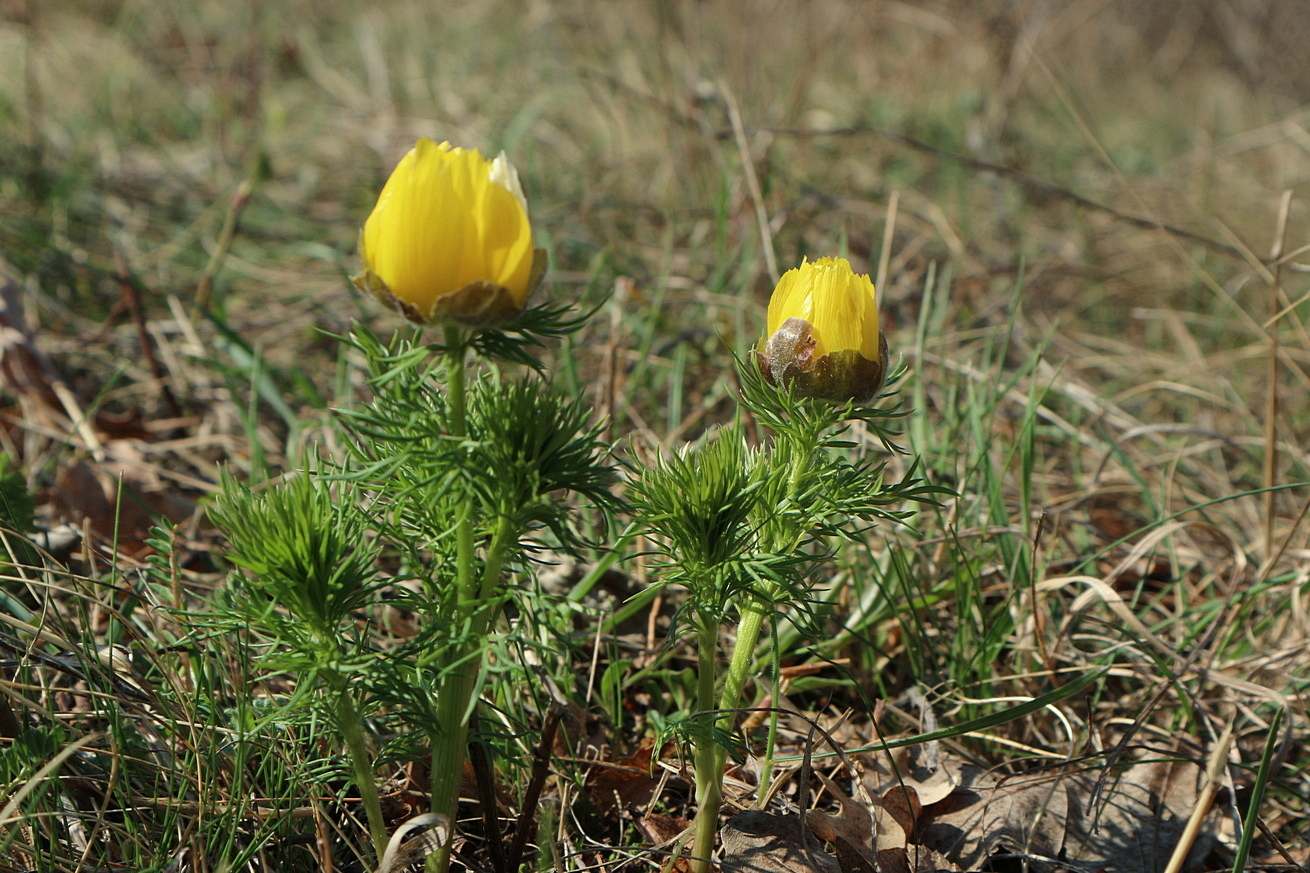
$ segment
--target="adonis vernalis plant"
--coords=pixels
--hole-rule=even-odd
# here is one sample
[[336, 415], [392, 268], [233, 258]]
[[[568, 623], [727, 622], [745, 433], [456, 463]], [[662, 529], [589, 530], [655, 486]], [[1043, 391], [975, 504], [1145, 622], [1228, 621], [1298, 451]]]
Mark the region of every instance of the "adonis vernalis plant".
[[[898, 521], [908, 513], [895, 507], [910, 501], [929, 501], [940, 492], [916, 477], [917, 464], [897, 482], [885, 481], [885, 461], [851, 457], [852, 443], [844, 437], [852, 421], [859, 420], [885, 449], [896, 449], [886, 425], [900, 414], [892, 408], [868, 406], [885, 383], [888, 351], [878, 326], [875, 292], [867, 276], [855, 275], [845, 260], [823, 259], [784, 274], [770, 304], [767, 334], [753, 359], [738, 363], [743, 389], [739, 402], [774, 432], [771, 442], [757, 450], [748, 449], [738, 428], [728, 429], [700, 448], [668, 457], [638, 476], [632, 495], [639, 522], [657, 545], [663, 583], [685, 586], [688, 621], [698, 638], [698, 718], [681, 726], [695, 750], [697, 816], [691, 862], [694, 873], [708, 871], [716, 837], [727, 751], [732, 745], [733, 711], [742, 705], [746, 682], [759, 672], [755, 650], [764, 628], [782, 612], [805, 624], [820, 568], [833, 557], [836, 541], [868, 537], [875, 521]], [[721, 648], [729, 664], [720, 684], [717, 664]], [[725, 627], [735, 623], [735, 640], [729, 648]]]
[[[316, 572], [279, 573], [270, 551], [285, 538], [262, 536], [267, 501], [230, 483], [219, 522], [229, 534], [237, 561], [273, 592], [258, 618], [337, 694], [343, 730], [369, 814], [375, 854], [383, 855], [385, 837], [356, 710], [347, 707], [363, 689], [374, 703], [394, 703], [395, 715], [427, 736], [431, 757], [431, 808], [441, 821], [454, 823], [472, 719], [485, 675], [485, 660], [505, 607], [519, 589], [509, 579], [531, 572], [533, 542], [544, 535], [552, 548], [574, 553], [584, 544], [569, 519], [578, 503], [612, 510], [611, 473], [589, 406], [551, 389], [530, 349], [583, 324], [550, 305], [528, 306], [543, 276], [544, 251], [533, 249], [525, 199], [515, 170], [503, 155], [489, 162], [478, 153], [422, 140], [399, 162], [361, 233], [362, 270], [354, 284], [415, 324], [440, 328], [440, 342], [426, 345], [400, 336], [384, 344], [363, 328], [343, 339], [367, 361], [373, 398], [365, 408], [342, 413], [353, 454], [329, 477], [344, 482], [361, 505], [351, 511], [369, 522], [343, 527], [332, 554], [365, 557], [366, 571], [351, 590], [370, 592], [385, 584], [413, 581], [419, 593], [404, 602], [420, 619], [418, 632], [395, 652], [368, 651], [368, 641], [357, 641], [349, 677], [319, 661], [342, 662], [329, 642], [338, 633], [328, 621], [299, 625], [314, 633], [287, 633], [283, 614], [302, 618], [304, 604], [333, 579], [321, 560], [312, 565]], [[373, 555], [380, 551], [400, 558], [401, 573], [386, 582], [373, 582]], [[430, 870], [449, 866], [449, 841], [428, 857]], [[499, 362], [527, 365], [529, 374], [512, 379], [501, 374]], [[313, 502], [322, 489], [293, 483], [291, 494]], [[340, 513], [321, 512], [317, 523], [331, 525]]]

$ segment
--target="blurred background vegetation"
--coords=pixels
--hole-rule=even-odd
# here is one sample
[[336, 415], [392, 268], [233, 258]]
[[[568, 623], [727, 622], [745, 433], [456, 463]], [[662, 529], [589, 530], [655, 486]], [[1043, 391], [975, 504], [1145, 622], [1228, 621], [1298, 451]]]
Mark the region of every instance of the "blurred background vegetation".
[[[1111, 501], [1071, 474], [1124, 483], [1117, 454], [1139, 451], [1168, 478], [1206, 467], [1164, 489], [1184, 502], [1304, 478], [1308, 336], [1302, 324], [1307, 207], [1301, 192], [1310, 171], [1310, 60], [1294, 49], [1310, 34], [1310, 9], [1296, 2], [972, 2], [342, 3], [9, 2], [0, 36], [0, 250], [31, 296], [21, 318], [61, 360], [85, 405], [131, 420], [188, 420], [187, 485], [214, 481], [210, 463], [223, 457], [275, 470], [319, 435], [326, 408], [351, 389], [336, 346], [314, 330], [391, 322], [343, 280], [358, 267], [355, 236], [388, 172], [419, 135], [510, 154], [523, 175], [539, 240], [552, 254], [552, 293], [588, 304], [614, 293], [600, 317], [558, 357], [561, 377], [595, 396], [615, 435], [637, 432], [648, 446], [690, 438], [730, 413], [724, 344], [740, 352], [756, 339], [774, 275], [806, 258], [842, 252], [877, 277], [892, 348], [914, 369], [924, 404], [942, 403], [940, 367], [975, 385], [1041, 352], [1033, 373], [1064, 429], [1042, 453], [1044, 500]], [[23, 448], [11, 424], [12, 453], [47, 482], [61, 442]], [[1229, 509], [1252, 537], [1268, 520], [1256, 498]], [[1010, 361], [984, 360], [998, 330], [1007, 338]], [[930, 288], [941, 296], [931, 324], [921, 321]], [[1276, 496], [1277, 517], [1295, 513], [1295, 495]], [[1264, 473], [1262, 444], [1284, 446]], [[198, 300], [211, 318], [189, 324]]]
[[[570, 355], [579, 374], [596, 371], [615, 331], [644, 341], [618, 349], [635, 369], [676, 354], [685, 384], [674, 398], [626, 397], [614, 427], [646, 429], [650, 438], [691, 435], [723, 369], [720, 334], [738, 351], [754, 340], [771, 281], [759, 224], [764, 221], [781, 269], [840, 249], [874, 272], [889, 216], [894, 222], [882, 298], [895, 349], [906, 355], [930, 266], [952, 273], [947, 326], [964, 332], [1001, 320], [1048, 347], [1044, 359], [1098, 396], [1124, 397], [1130, 411], [1152, 422], [1196, 421], [1239, 442], [1260, 426], [1245, 415], [1262, 406], [1269, 278], [1257, 266], [1276, 240], [1281, 192], [1291, 190], [1286, 249], [1304, 241], [1309, 69], [1299, 46], [1310, 32], [1310, 11], [1295, 2], [967, 2], [343, 3], [10, 2], [0, 32], [0, 253], [41, 292], [38, 320], [51, 336], [79, 336], [93, 324], [107, 343], [68, 349], [92, 371], [131, 367], [139, 352], [114, 342], [127, 271], [150, 317], [167, 317], [170, 294], [190, 307], [200, 286], [226, 322], [275, 367], [295, 364], [323, 398], [331, 394], [333, 344], [316, 341], [311, 325], [339, 331], [353, 318], [385, 319], [347, 287], [358, 229], [389, 169], [419, 135], [509, 153], [523, 173], [539, 235], [552, 253], [555, 294], [587, 298], [624, 280], [610, 312]], [[1285, 350], [1284, 388], [1304, 390], [1304, 345]]]

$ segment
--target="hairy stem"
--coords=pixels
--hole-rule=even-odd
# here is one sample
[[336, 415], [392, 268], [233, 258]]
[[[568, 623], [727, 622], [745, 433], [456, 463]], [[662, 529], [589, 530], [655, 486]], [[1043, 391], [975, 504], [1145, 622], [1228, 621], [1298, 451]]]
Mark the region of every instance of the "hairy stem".
[[741, 704], [741, 694], [753, 664], [755, 647], [768, 612], [766, 604], [753, 599], [743, 607], [737, 633], [737, 638], [730, 661], [719, 705], [721, 709], [728, 710], [734, 709]]
[[381, 858], [386, 849], [388, 838], [385, 822], [381, 809], [371, 760], [368, 753], [361, 721], [345, 680], [341, 676], [329, 681], [331, 692], [335, 697], [337, 721], [348, 750], [368, 822], [370, 834], [376, 858]]
[[[718, 627], [705, 621], [700, 630], [700, 652], [698, 706], [701, 711], [722, 710], [710, 723], [726, 731], [732, 728], [732, 710], [741, 705], [743, 689], [754, 665], [754, 652], [766, 620], [779, 591], [767, 591], [765, 597], [749, 597], [740, 607], [740, 621], [722, 692], [715, 703], [715, 651]], [[709, 738], [702, 738], [697, 744], [695, 755], [698, 809], [695, 825], [693, 873], [707, 873], [715, 841], [722, 790], [722, 776], [728, 749]], [[802, 435], [792, 437], [787, 471], [786, 499], [793, 502], [799, 495], [806, 475], [811, 468], [818, 433], [807, 431]], [[786, 525], [773, 527], [764, 534], [764, 549], [780, 553], [796, 549], [803, 540], [805, 532]]]
[[[434, 736], [431, 774], [431, 810], [456, 822], [460, 783], [467, 752], [468, 720], [480, 665], [476, 644], [469, 637], [470, 625], [478, 608], [478, 591], [472, 498], [466, 494], [460, 501], [456, 523], [456, 611], [453, 630], [460, 638], [452, 647], [437, 691], [436, 712], [438, 736]], [[467, 387], [465, 367], [466, 346], [459, 328], [447, 327], [445, 334], [446, 347], [447, 395], [450, 411], [450, 438], [462, 441], [467, 435]], [[428, 871], [445, 871], [449, 864], [448, 844], [428, 860]]]
[[[694, 756], [697, 807], [690, 873], [708, 873], [714, 848], [721, 801], [722, 759], [719, 745], [707, 736], [696, 741]], [[709, 713], [717, 709], [716, 695], [718, 626], [702, 616], [698, 637], [698, 684], [697, 707], [700, 712]], [[716, 715], [710, 719], [710, 724], [718, 723]]]
[[769, 792], [777, 744], [777, 736], [779, 717], [779, 689], [781, 684], [780, 655], [777, 644], [776, 622], [771, 625], [771, 635], [773, 639], [772, 652], [772, 699], [765, 754], [760, 766], [760, 775], [756, 802], [758, 807], [762, 807]]

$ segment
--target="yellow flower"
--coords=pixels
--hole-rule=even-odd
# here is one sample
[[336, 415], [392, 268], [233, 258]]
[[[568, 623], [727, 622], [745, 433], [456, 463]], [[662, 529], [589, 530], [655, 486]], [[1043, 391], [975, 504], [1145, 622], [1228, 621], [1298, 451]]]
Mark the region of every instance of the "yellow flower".
[[793, 385], [798, 396], [818, 398], [840, 403], [848, 401], [865, 402], [877, 394], [885, 380], [888, 363], [888, 348], [879, 326], [876, 291], [868, 276], [854, 273], [846, 259], [824, 258], [789, 271], [780, 278], [769, 305], [766, 333], [754, 353], [765, 380], [776, 386]]
[[352, 279], [356, 286], [417, 324], [454, 323], [481, 328], [507, 322], [522, 312], [544, 275], [545, 252], [533, 249], [526, 202], [515, 170], [503, 154], [489, 162], [476, 150], [464, 150], [423, 138], [404, 156], [388, 180], [359, 237], [364, 270]]

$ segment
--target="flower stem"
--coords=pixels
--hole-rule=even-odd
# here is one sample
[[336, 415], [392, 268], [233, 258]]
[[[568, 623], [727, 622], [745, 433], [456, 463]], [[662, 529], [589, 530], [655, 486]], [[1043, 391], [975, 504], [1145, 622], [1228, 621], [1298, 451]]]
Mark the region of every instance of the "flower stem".
[[[723, 712], [710, 721], [713, 726], [731, 730], [734, 709], [741, 705], [742, 693], [753, 663], [756, 644], [779, 591], [770, 589], [765, 597], [749, 597], [739, 608], [740, 620], [722, 691], [715, 702], [717, 626], [704, 619], [699, 632], [698, 707], [703, 712], [717, 709]], [[713, 851], [722, 796], [722, 778], [728, 749], [707, 736], [698, 741], [695, 752], [698, 809], [696, 818], [691, 873], [708, 873], [710, 857]], [[793, 501], [798, 497], [806, 474], [811, 469], [818, 433], [808, 428], [802, 435], [792, 436], [786, 473], [787, 477], [786, 500]], [[784, 525], [771, 527], [764, 536], [763, 548], [780, 554], [796, 549], [803, 540], [804, 532]]]
[[516, 537], [513, 521], [510, 517], [502, 515], [498, 520], [490, 542], [487, 547], [484, 567], [478, 601], [478, 609], [474, 616], [473, 631], [476, 637], [480, 638], [486, 635], [499, 604], [495, 598], [497, 588], [500, 582], [506, 556]]
[[[460, 787], [467, 751], [469, 703], [476, 687], [478, 663], [468, 658], [471, 648], [465, 641], [455, 644], [451, 656], [459, 661], [443, 675], [438, 685], [436, 707], [437, 731], [432, 737], [432, 765], [430, 774], [431, 796], [431, 811], [448, 816], [450, 821], [456, 821]], [[449, 844], [440, 849], [429, 861], [427, 870], [446, 870], [449, 863]]]
[[467, 399], [465, 361], [467, 348], [465, 338], [458, 328], [447, 326], [444, 337], [445, 343], [447, 386], [447, 398], [451, 412], [451, 436], [462, 437], [467, 436], [466, 409]]
[[774, 767], [777, 744], [777, 736], [779, 717], [781, 676], [779, 652], [776, 643], [776, 623], [770, 627], [773, 640], [771, 665], [772, 669], [772, 688], [768, 730], [766, 740], [765, 755], [760, 765], [760, 773], [757, 794], [757, 807], [762, 807], [768, 795]]
[[344, 678], [337, 677], [328, 681], [331, 692], [336, 698], [336, 718], [349, 753], [368, 822], [370, 834], [376, 858], [380, 859], [385, 852], [388, 841], [386, 826], [381, 810], [372, 764], [368, 754], [361, 721]]
[[[465, 493], [459, 501], [456, 523], [456, 611], [453, 630], [460, 638], [452, 644], [437, 690], [436, 722], [430, 777], [432, 811], [456, 821], [460, 784], [467, 752], [467, 738], [471, 699], [476, 687], [480, 663], [476, 655], [476, 641], [470, 638], [470, 623], [478, 607], [478, 584], [476, 579], [473, 504], [471, 497]], [[445, 332], [447, 399], [450, 411], [450, 438], [461, 441], [467, 436], [467, 385], [465, 367], [466, 346], [464, 337], [458, 328], [447, 327]], [[448, 846], [442, 848], [428, 864], [428, 870], [446, 870], [450, 861]]]
[[[710, 737], [701, 737], [696, 743], [694, 752], [697, 810], [690, 873], [708, 873], [714, 848], [721, 801], [722, 759], [719, 745]], [[716, 694], [718, 624], [702, 615], [698, 643], [698, 684], [697, 707], [700, 712], [709, 713], [718, 708]], [[710, 718], [711, 727], [717, 723], [718, 715]]]
[[737, 635], [720, 700], [720, 708], [726, 710], [734, 709], [740, 705], [742, 691], [754, 659], [754, 651], [763, 625], [768, 613], [766, 605], [758, 600], [753, 599], [742, 607]]
[[[467, 436], [467, 387], [465, 365], [466, 348], [463, 337], [457, 328], [446, 328], [447, 399], [450, 410], [450, 437], [454, 440], [463, 441]], [[465, 493], [460, 501], [456, 525], [458, 614], [462, 618], [466, 618], [477, 595], [475, 576], [475, 555], [472, 499]]]
[[[437, 732], [434, 736], [431, 777], [432, 810], [456, 821], [460, 784], [467, 755], [469, 723], [474, 708], [487, 635], [497, 611], [496, 595], [508, 551], [518, 539], [512, 517], [500, 516], [485, 549], [484, 565], [479, 578], [474, 534], [475, 508], [471, 494], [461, 496], [455, 528], [457, 603], [452, 630], [458, 636], [449, 649], [437, 691], [436, 712]], [[467, 392], [464, 338], [457, 328], [446, 328], [447, 397], [450, 409], [450, 437], [459, 440], [467, 437]], [[427, 870], [445, 870], [449, 865], [449, 846], [430, 857]]]

